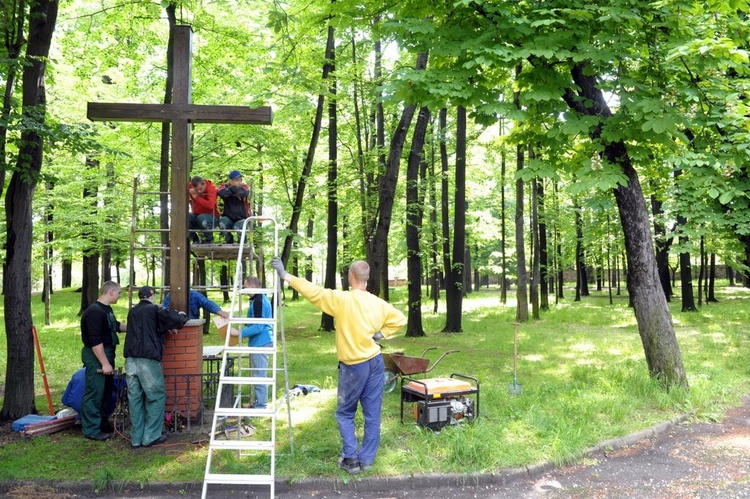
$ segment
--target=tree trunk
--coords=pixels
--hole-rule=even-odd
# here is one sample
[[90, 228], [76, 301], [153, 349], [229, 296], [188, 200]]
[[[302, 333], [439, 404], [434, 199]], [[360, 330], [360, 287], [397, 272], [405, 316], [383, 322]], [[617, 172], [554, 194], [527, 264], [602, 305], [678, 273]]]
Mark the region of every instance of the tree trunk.
[[549, 275], [548, 271], [549, 267], [546, 220], [544, 183], [543, 179], [537, 179], [537, 198], [538, 226], [539, 264], [540, 306], [543, 311], [549, 310]]
[[437, 208], [438, 204], [436, 184], [434, 148], [435, 140], [434, 126], [433, 126], [431, 155], [429, 165], [429, 169], [430, 173], [428, 181], [429, 189], [429, 202], [427, 205], [430, 211], [430, 232], [431, 238], [430, 251], [431, 273], [430, 271], [431, 287], [431, 296], [433, 303], [433, 313], [438, 313], [440, 294], [440, 281], [438, 260], [439, 250], [439, 246], [437, 230]]
[[[320, 135], [325, 98], [325, 94], [319, 94], [318, 99], [311, 137], [302, 171], [299, 178], [292, 208], [292, 215], [290, 220], [288, 233], [284, 240], [283, 250], [281, 256], [282, 261], [286, 264], [289, 260], [291, 253], [293, 241], [297, 234], [299, 222], [302, 210], [305, 190], [307, 184], [307, 180], [311, 174], [314, 161], [315, 152]], [[329, 30], [326, 44], [325, 55], [325, 62], [323, 66], [322, 75], [323, 80], [326, 80], [333, 69], [332, 65], [328, 61], [333, 59], [333, 54], [335, 41], [333, 37], [333, 30]]]
[[462, 310], [463, 292], [464, 254], [466, 247], [466, 213], [467, 209], [466, 194], [466, 108], [458, 105], [457, 114], [456, 141], [456, 150], [454, 216], [454, 232], [452, 254], [452, 264], [446, 271], [446, 324], [442, 332], [462, 332]]
[[625, 185], [620, 185], [614, 190], [624, 234], [628, 273], [628, 286], [650, 375], [660, 380], [666, 388], [677, 386], [688, 388], [688, 383], [667, 302], [660, 284], [655, 258], [649, 216], [637, 173], [631, 162], [624, 141], [608, 142], [601, 140], [601, 126], [612, 114], [601, 91], [597, 86], [596, 75], [579, 63], [571, 68], [571, 75], [578, 91], [576, 96], [571, 87], [566, 90], [565, 101], [571, 108], [582, 114], [601, 117], [602, 122], [591, 133], [591, 139], [602, 142], [604, 158], [611, 164], [617, 165], [628, 180]]
[[[49, 325], [49, 298], [53, 291], [52, 267], [53, 250], [52, 245], [54, 238], [54, 234], [50, 227], [54, 219], [54, 207], [45, 201], [44, 216], [45, 223], [44, 250], [44, 259], [43, 282], [42, 301], [46, 304], [45, 309], [45, 325]], [[51, 181], [45, 183], [46, 194], [48, 195], [53, 191], [54, 185]]]
[[[113, 213], [111, 206], [116, 185], [114, 166], [112, 162], [108, 162], [105, 166], [106, 184], [105, 192], [103, 198], [103, 206], [108, 213]], [[112, 264], [112, 243], [109, 238], [105, 237], [101, 241], [102, 246], [101, 259], [101, 277], [103, 282], [112, 280], [112, 274], [111, 270]], [[108, 215], [105, 220], [107, 224], [116, 225], [116, 217], [112, 215]]]
[[656, 259], [659, 278], [667, 301], [670, 302], [673, 293], [670, 280], [669, 261], [669, 252], [673, 238], [666, 239], [666, 228], [661, 220], [661, 216], [663, 216], [663, 202], [657, 198], [655, 194], [651, 194], [651, 202], [652, 212], [654, 219], [654, 228], [656, 252]]
[[[694, 299], [694, 295], [692, 283], [692, 266], [690, 253], [684, 252], [679, 254], [680, 268], [681, 296], [682, 312], [697, 311]], [[685, 247], [689, 241], [686, 236], [680, 236], [679, 241], [681, 246]], [[678, 226], [683, 226], [687, 221], [681, 216], [677, 216], [677, 222]]]
[[[540, 319], [539, 302], [539, 281], [540, 277], [539, 264], [539, 260], [538, 219], [537, 179], [533, 179], [531, 185], [531, 221], [530, 225], [532, 253], [531, 273], [532, 273], [530, 292], [530, 299], [532, 307], [532, 317], [535, 321]], [[530, 149], [530, 160], [532, 157], [532, 152]]]
[[[328, 25], [328, 38], [334, 41], [330, 46], [331, 50], [327, 57], [328, 64], [330, 65], [329, 72], [328, 133], [329, 145], [328, 150], [329, 154], [327, 191], [328, 213], [327, 226], [327, 245], [326, 264], [324, 286], [329, 289], [336, 289], [337, 263], [338, 239], [337, 164], [337, 88], [335, 72], [335, 39], [333, 25]], [[321, 312], [321, 330], [330, 332], [334, 330], [334, 316]]]
[[[100, 275], [99, 270], [100, 232], [98, 226], [85, 220], [93, 219], [97, 210], [98, 187], [94, 181], [89, 181], [83, 191], [83, 198], [89, 200], [90, 217], [85, 217], [82, 226], [81, 238], [86, 242], [82, 257], [82, 282], [81, 305], [78, 313], [79, 317], [99, 296]], [[88, 169], [97, 169], [100, 161], [93, 159], [86, 159], [86, 165]]]
[[472, 276], [473, 272], [471, 253], [471, 249], [467, 246], [464, 251], [463, 268], [463, 283], [462, 287], [463, 291], [463, 296], [465, 297], [470, 294], [473, 286]]
[[408, 304], [408, 320], [405, 336], [410, 337], [419, 337], [425, 335], [422, 322], [421, 308], [422, 302], [422, 264], [420, 242], [420, 234], [422, 230], [423, 210], [423, 197], [420, 193], [420, 168], [423, 163], [424, 143], [428, 125], [430, 121], [430, 110], [426, 107], [422, 107], [418, 114], [413, 134], [411, 147], [407, 163], [406, 180], [406, 234], [407, 256]]
[[229, 303], [231, 300], [229, 291], [230, 289], [230, 285], [229, 270], [227, 262], [222, 262], [220, 266], [220, 284], [223, 296], [223, 303]]
[[30, 125], [22, 130], [16, 168], [9, 183], [5, 199], [6, 231], [5, 263], [3, 275], [4, 317], [7, 342], [7, 359], [3, 405], [0, 411], [0, 421], [17, 419], [27, 414], [37, 413], [34, 401], [34, 346], [32, 333], [31, 292], [31, 251], [33, 239], [32, 201], [41, 170], [43, 157], [43, 139], [39, 132], [44, 126], [46, 110], [46, 97], [44, 80], [47, 60], [58, 11], [58, 2], [50, 0], [39, 0], [30, 6], [29, 17], [29, 37], [22, 80], [23, 96], [22, 118]]
[[[380, 180], [378, 202], [379, 212], [377, 225], [373, 239], [367, 243], [367, 253], [371, 271], [368, 290], [386, 300], [388, 299], [388, 236], [390, 228], [396, 188], [398, 180], [401, 157], [408, 130], [417, 106], [412, 104], [405, 107], [391, 141], [387, 167], [384, 175]], [[426, 68], [428, 57], [426, 52], [418, 53], [415, 69], [422, 70]]]
[[61, 278], [61, 288], [70, 288], [72, 285], [72, 261], [68, 258], [62, 259]]
[[614, 190], [622, 222], [628, 261], [628, 284], [642, 342], [650, 374], [661, 381], [666, 387], [679, 386], [687, 388], [688, 383], [674, 329], [671, 316], [659, 279], [652, 242], [649, 217], [636, 171], [630, 162], [624, 143], [609, 143], [605, 148], [605, 155], [611, 163], [620, 165], [628, 179], [628, 183]]
[[707, 302], [718, 302], [715, 296], [715, 287], [716, 265], [716, 254], [712, 252], [710, 255], [710, 260], [708, 274], [708, 289], [706, 299]]
[[574, 301], [580, 301], [585, 280], [585, 273], [582, 260], [582, 239], [583, 239], [581, 226], [582, 224], [580, 212], [581, 210], [576, 199], [574, 202], [575, 222], [576, 241], [575, 252], [576, 284], [576, 289]]
[[[516, 295], [517, 299], [516, 314], [516, 320], [519, 322], [526, 322], [529, 318], [527, 289], [528, 281], [526, 266], [526, 262], [524, 238], [524, 184], [520, 174], [524, 167], [524, 148], [522, 144], [518, 144], [516, 153], [517, 155], [517, 171], [519, 172], [516, 182], [516, 201], [515, 224], [516, 251], [517, 269], [517, 286]], [[514, 101], [515, 107], [520, 109], [520, 92], [514, 91]], [[522, 71], [522, 65], [518, 64], [515, 69], [516, 80]]]
[[[506, 164], [506, 154], [504, 146], [501, 151], [501, 176], [500, 180], [501, 202], [501, 224], [500, 247], [501, 256], [500, 295], [500, 300], [502, 304], [507, 304], [507, 272], [506, 268], [507, 264], [506, 257], [506, 209], [505, 196]], [[502, 119], [501, 121], [501, 136], [503, 133]]]
[[[162, 248], [167, 248], [162, 251], [161, 257], [162, 285], [169, 286], [171, 281], [169, 260], [171, 244], [170, 237], [170, 205], [169, 201], [170, 185], [170, 172], [171, 168], [170, 153], [171, 121], [165, 120], [161, 125], [160, 162], [159, 190], [160, 194], [160, 238]], [[170, 1], [166, 8], [169, 28], [169, 33], [167, 49], [167, 67], [163, 104], [171, 104], [173, 99], [172, 92], [174, 77], [174, 33], [176, 25], [175, 3]], [[187, 176], [190, 177], [190, 171]]]
[[[562, 254], [562, 242], [560, 232], [559, 222], [555, 224], [554, 232], [555, 256], [557, 276], [556, 282], [557, 286], [555, 296], [556, 303], [558, 303], [560, 299], [564, 299], [564, 274]], [[553, 185], [554, 187], [554, 201], [555, 211], [559, 213], [558, 186], [556, 180]]]
[[[18, 61], [22, 48], [26, 41], [24, 30], [26, 15], [25, 7], [12, 9], [13, 17], [4, 20], [4, 44], [6, 52], [3, 57], [7, 62], [4, 68], [5, 87], [0, 122], [0, 198], [2, 196], [6, 181], [6, 172], [9, 171], [7, 153], [7, 132], [13, 106], [13, 99], [18, 71], [21, 66]], [[10, 5], [5, 6], [6, 14], [11, 12]], [[16, 2], [7, 2], [11, 5]]]
[[705, 258], [705, 240], [703, 236], [701, 236], [699, 246], [699, 264], [698, 287], [698, 302], [699, 308], [703, 303], [703, 290], [704, 292], [703, 283], [705, 270], [705, 266], [704, 262]]
[[[517, 270], [517, 283], [516, 296], [517, 300], [516, 313], [516, 320], [519, 322], [526, 322], [529, 318], [527, 286], [528, 288], [528, 276], [526, 266], [526, 259], [524, 234], [524, 197], [525, 191], [523, 181], [519, 174], [516, 181], [516, 202], [515, 225], [516, 250]], [[520, 173], [524, 167], [524, 146], [519, 144], [517, 147], [517, 169]]]

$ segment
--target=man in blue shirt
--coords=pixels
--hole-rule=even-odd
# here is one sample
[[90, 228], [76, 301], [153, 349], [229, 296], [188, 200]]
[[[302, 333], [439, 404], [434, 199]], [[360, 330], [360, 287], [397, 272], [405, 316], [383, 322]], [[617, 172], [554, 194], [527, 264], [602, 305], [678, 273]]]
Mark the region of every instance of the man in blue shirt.
[[[230, 315], [221, 309], [216, 303], [210, 300], [204, 295], [196, 291], [191, 289], [189, 293], [189, 319], [196, 319], [200, 318], [200, 310], [205, 309], [208, 313], [213, 313], [227, 319]], [[170, 293], [167, 293], [162, 304], [165, 308], [170, 309]]]
[[[242, 338], [248, 338], [248, 347], [269, 347], [273, 346], [272, 328], [270, 324], [247, 324], [240, 333]], [[273, 318], [272, 304], [264, 294], [252, 294], [247, 313], [247, 318]], [[269, 355], [261, 353], [252, 353], [251, 358], [253, 368], [252, 377], [266, 377]], [[267, 405], [267, 397], [268, 385], [255, 385], [255, 401], [252, 408], [265, 409]], [[261, 289], [261, 281], [256, 277], [246, 277], [244, 281], [245, 288]]]

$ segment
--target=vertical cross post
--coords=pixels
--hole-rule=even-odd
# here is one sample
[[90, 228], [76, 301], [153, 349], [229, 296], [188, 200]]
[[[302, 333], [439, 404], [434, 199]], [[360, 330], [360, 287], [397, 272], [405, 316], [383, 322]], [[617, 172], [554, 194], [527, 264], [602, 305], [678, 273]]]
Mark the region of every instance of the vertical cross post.
[[192, 105], [191, 80], [192, 27], [188, 26], [175, 26], [173, 102], [168, 104], [88, 103], [87, 117], [93, 121], [125, 121], [172, 122], [171, 161], [171, 181], [170, 185], [171, 203], [170, 252], [170, 307], [176, 310], [188, 311], [189, 299], [189, 274], [188, 209], [187, 186], [192, 165], [191, 146], [192, 123], [272, 124], [272, 112], [270, 107], [251, 108], [243, 106]]

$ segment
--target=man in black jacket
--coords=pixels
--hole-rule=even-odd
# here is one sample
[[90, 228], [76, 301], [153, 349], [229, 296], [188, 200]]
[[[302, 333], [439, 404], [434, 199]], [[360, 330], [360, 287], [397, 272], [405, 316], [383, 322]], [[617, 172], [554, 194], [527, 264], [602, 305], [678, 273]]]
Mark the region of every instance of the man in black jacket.
[[[223, 201], [223, 213], [219, 220], [219, 228], [223, 230], [233, 230], [241, 231], [245, 220], [250, 214], [250, 208], [248, 203], [249, 191], [248, 185], [243, 182], [241, 171], [234, 170], [229, 173], [229, 179], [227, 183], [221, 185], [218, 190], [218, 195]], [[233, 243], [233, 237], [231, 232], [225, 232], [225, 242], [229, 244]]]
[[162, 433], [165, 414], [166, 392], [161, 362], [166, 334], [169, 330], [182, 328], [189, 318], [184, 312], [175, 312], [154, 303], [155, 288], [148, 286], [144, 286], [139, 289], [140, 302], [128, 312], [127, 332], [124, 350], [129, 407], [131, 422], [131, 447], [147, 447], [165, 442], [167, 438]]

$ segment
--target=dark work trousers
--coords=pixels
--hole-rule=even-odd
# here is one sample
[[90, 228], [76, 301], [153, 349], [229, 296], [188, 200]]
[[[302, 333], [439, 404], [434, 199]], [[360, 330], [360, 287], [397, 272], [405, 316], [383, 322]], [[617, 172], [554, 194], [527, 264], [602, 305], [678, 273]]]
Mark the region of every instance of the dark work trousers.
[[[91, 437], [96, 435], [108, 427], [108, 411], [114, 391], [114, 375], [105, 375], [100, 372], [102, 366], [91, 348], [83, 346], [81, 355], [85, 370], [85, 388], [81, 406], [81, 418], [83, 435]], [[115, 364], [115, 346], [105, 347], [105, 353], [113, 369]]]

